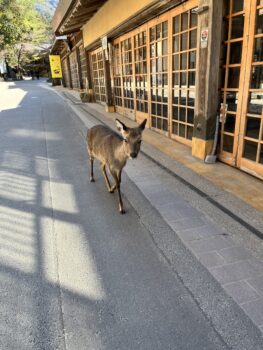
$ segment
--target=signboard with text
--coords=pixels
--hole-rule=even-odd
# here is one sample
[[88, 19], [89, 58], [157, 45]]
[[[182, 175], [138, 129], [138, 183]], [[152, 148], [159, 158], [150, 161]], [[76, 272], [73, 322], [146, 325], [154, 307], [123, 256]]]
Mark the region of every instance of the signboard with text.
[[49, 55], [50, 64], [51, 74], [52, 78], [62, 78], [62, 73], [60, 57], [59, 55]]

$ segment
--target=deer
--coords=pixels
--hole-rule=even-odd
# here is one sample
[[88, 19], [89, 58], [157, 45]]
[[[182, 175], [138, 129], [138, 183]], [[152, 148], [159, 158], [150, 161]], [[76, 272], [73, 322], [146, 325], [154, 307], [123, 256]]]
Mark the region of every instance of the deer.
[[[121, 136], [107, 126], [101, 125], [96, 125], [87, 130], [87, 148], [90, 160], [90, 182], [95, 182], [93, 166], [95, 159], [99, 161], [101, 166], [101, 170], [109, 193], [113, 193], [117, 189], [118, 195], [119, 212], [123, 214], [125, 213], [120, 188], [122, 171], [126, 164], [128, 159], [134, 159], [137, 157], [140, 150], [142, 139], [142, 133], [145, 127], [147, 120], [145, 119], [141, 124], [136, 127], [131, 128], [126, 126], [125, 124], [118, 119], [116, 121], [117, 129], [121, 132]], [[107, 173], [106, 166], [115, 182], [112, 186]]]

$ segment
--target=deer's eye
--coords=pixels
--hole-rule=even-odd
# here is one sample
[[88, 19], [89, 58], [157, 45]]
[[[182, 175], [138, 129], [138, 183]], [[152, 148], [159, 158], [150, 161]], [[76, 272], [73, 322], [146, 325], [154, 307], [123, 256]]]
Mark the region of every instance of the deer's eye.
[[141, 144], [142, 140], [140, 140], [139, 139], [138, 144]]
[[126, 139], [123, 140], [127, 143], [128, 143], [128, 140]]

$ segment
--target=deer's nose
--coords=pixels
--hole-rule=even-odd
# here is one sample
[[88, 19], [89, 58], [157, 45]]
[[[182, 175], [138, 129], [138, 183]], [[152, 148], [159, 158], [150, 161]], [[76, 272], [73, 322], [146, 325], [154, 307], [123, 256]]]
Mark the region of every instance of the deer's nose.
[[132, 153], [130, 154], [131, 158], [136, 158], [137, 157], [137, 153]]

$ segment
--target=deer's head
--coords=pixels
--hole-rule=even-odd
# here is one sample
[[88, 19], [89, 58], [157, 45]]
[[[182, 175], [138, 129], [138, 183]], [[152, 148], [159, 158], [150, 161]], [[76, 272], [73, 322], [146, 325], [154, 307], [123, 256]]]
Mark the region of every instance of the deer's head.
[[124, 147], [126, 154], [130, 159], [135, 158], [136, 158], [140, 150], [140, 148], [142, 140], [142, 133], [145, 127], [147, 120], [145, 119], [138, 127], [132, 128], [127, 127], [126, 125], [117, 119], [116, 120], [117, 128], [121, 133], [123, 137]]

